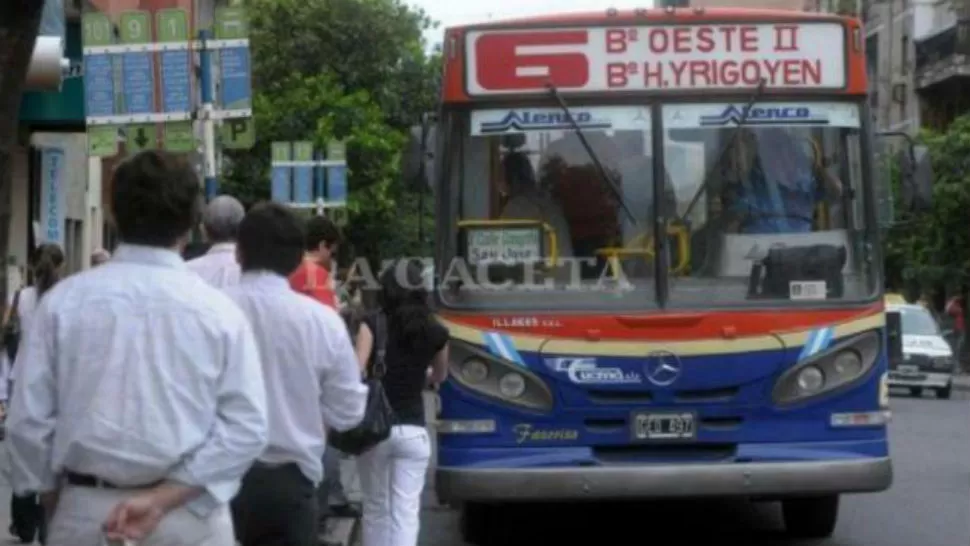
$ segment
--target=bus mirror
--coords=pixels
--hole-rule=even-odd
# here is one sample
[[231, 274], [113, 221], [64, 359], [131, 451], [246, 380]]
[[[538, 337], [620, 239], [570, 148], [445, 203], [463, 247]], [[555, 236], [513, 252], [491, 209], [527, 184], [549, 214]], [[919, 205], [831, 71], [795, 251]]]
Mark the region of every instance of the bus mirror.
[[407, 144], [401, 160], [401, 167], [402, 175], [405, 186], [414, 191], [423, 191], [427, 189], [433, 189], [433, 156], [432, 152], [435, 148], [435, 131], [433, 126], [427, 122], [414, 126], [409, 131]]
[[909, 149], [901, 152], [898, 157], [899, 165], [901, 198], [904, 206], [907, 210], [912, 212], [927, 211], [932, 207], [932, 192], [933, 176], [931, 158], [927, 147], [920, 145], [911, 145]]

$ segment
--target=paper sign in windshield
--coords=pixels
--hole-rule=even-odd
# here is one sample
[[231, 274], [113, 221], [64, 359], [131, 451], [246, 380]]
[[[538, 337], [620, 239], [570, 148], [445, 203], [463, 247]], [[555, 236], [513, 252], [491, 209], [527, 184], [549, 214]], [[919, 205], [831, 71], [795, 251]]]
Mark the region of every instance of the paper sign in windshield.
[[513, 264], [534, 263], [542, 259], [541, 250], [541, 238], [539, 229], [523, 228], [525, 229], [494, 229], [468, 230], [467, 243], [469, 261], [473, 264], [484, 264], [488, 263], [505, 264]]

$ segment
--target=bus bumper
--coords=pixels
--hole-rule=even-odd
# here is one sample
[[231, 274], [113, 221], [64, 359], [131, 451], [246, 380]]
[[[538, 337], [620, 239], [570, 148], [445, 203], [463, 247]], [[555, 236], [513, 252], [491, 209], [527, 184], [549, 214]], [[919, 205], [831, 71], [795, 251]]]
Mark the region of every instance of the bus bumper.
[[889, 458], [867, 458], [819, 461], [729, 463], [713, 464], [681, 464], [545, 468], [466, 468], [438, 467], [436, 474], [436, 488], [440, 501], [450, 503], [472, 501], [579, 501], [588, 500], [746, 496], [769, 497], [875, 492], [888, 489], [892, 482], [892, 466]]

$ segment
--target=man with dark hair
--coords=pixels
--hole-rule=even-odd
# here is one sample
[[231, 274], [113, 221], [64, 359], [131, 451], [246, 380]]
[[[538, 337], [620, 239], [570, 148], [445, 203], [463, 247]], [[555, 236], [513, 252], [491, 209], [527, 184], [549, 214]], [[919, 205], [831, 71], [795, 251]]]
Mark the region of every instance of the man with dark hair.
[[313, 216], [306, 223], [305, 254], [303, 263], [289, 278], [292, 288], [334, 308], [338, 307], [333, 278], [335, 261], [339, 246], [342, 241], [342, 235], [338, 227], [330, 220], [323, 216]]
[[62, 280], [41, 299], [18, 355], [18, 375], [8, 429], [12, 485], [16, 492], [41, 491], [52, 516], [48, 545], [98, 546], [108, 541], [140, 541], [150, 536], [152, 543], [233, 546], [234, 536], [228, 503], [238, 490], [240, 478], [267, 445], [266, 393], [258, 349], [250, 324], [237, 306], [226, 296], [187, 269], [180, 255], [200, 215], [200, 183], [191, 165], [179, 156], [159, 151], [145, 151], [127, 160], [115, 170], [111, 190], [113, 215], [121, 242], [110, 262]]
[[240, 268], [236, 258], [236, 249], [235, 242], [240, 223], [245, 215], [244, 207], [236, 198], [226, 195], [221, 195], [212, 200], [206, 207], [202, 221], [202, 227], [206, 241], [212, 245], [204, 255], [188, 261], [188, 267], [199, 275], [210, 284], [218, 288], [224, 288], [239, 283]]
[[236, 530], [243, 546], [258, 546], [276, 541], [291, 546], [318, 546], [318, 507], [314, 493], [323, 476], [322, 461], [326, 448], [326, 430], [344, 431], [358, 425], [364, 414], [368, 388], [361, 382], [357, 358], [342, 320], [334, 310], [292, 290], [286, 278], [300, 265], [304, 250], [304, 230], [299, 218], [281, 204], [267, 203], [253, 207], [239, 226], [237, 257], [242, 269], [241, 282], [226, 292], [239, 306], [252, 323], [263, 360], [263, 375], [266, 383], [271, 431], [269, 446], [246, 475], [240, 492], [232, 504]]

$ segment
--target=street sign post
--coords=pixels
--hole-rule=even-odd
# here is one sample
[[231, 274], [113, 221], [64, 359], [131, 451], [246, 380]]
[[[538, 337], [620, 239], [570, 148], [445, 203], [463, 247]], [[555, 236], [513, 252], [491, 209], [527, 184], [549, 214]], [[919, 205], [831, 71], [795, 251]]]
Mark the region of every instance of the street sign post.
[[[251, 62], [248, 21], [242, 2], [235, 0], [216, 0], [224, 6], [213, 9], [213, 31], [201, 30], [196, 40], [191, 15], [192, 0], [173, 0], [163, 9], [102, 12], [87, 3], [82, 18], [85, 94], [90, 156], [109, 157], [117, 154], [119, 129], [123, 129], [127, 153], [160, 147], [175, 152], [202, 151], [207, 196], [211, 198], [216, 194], [216, 148], [247, 149], [255, 145], [255, 130], [252, 118]], [[199, 53], [201, 63], [198, 78], [193, 61], [195, 51]], [[201, 129], [203, 149], [198, 149], [196, 140]], [[196, 98], [197, 91], [201, 96], [201, 105]], [[218, 101], [214, 95], [218, 85]]]

